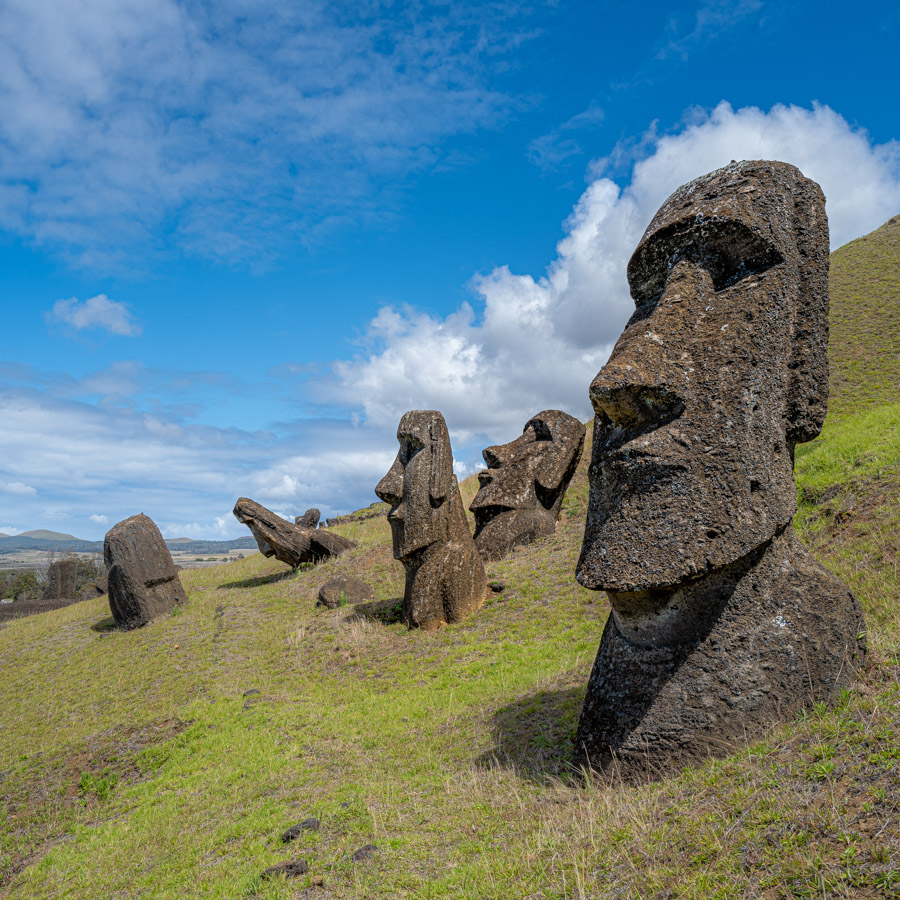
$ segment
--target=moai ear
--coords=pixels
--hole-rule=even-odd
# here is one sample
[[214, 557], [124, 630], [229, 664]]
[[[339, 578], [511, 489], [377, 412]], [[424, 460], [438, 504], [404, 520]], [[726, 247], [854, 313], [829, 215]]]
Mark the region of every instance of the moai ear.
[[433, 501], [441, 501], [446, 497], [450, 490], [453, 474], [453, 460], [448, 430], [444, 418], [439, 412], [435, 412], [428, 427], [431, 440], [431, 461], [430, 496]]
[[793, 193], [799, 270], [799, 288], [794, 314], [793, 353], [785, 414], [787, 439], [793, 444], [810, 441], [820, 433], [827, 409], [829, 373], [827, 352], [829, 328], [829, 235], [824, 196], [818, 184], [801, 175]]

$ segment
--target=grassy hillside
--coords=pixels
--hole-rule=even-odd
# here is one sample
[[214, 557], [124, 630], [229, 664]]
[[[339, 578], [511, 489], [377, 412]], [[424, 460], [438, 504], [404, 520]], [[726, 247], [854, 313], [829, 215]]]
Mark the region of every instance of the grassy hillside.
[[[871, 664], [833, 710], [816, 707], [734, 755], [657, 784], [582, 783], [567, 770], [578, 712], [607, 611], [604, 596], [581, 589], [572, 578], [588, 499], [584, 461], [565, 501], [557, 534], [487, 568], [508, 586], [465, 622], [433, 635], [407, 631], [397, 620], [404, 574], [392, 557], [385, 518], [352, 519], [336, 528], [360, 544], [340, 559], [294, 573], [257, 555], [228, 565], [181, 573], [191, 599], [187, 608], [136, 633], [116, 632], [103, 597], [0, 628], [0, 897], [297, 898], [655, 898], [900, 897], [900, 578], [898, 574], [900, 419], [895, 361], [851, 346], [834, 349], [835, 382], [841, 396], [821, 438], [797, 451], [798, 531], [820, 559], [851, 586], [865, 607], [871, 630]], [[313, 607], [318, 585], [340, 573], [358, 574], [375, 587], [378, 603], [327, 611]], [[871, 299], [850, 275], [834, 279], [834, 335], [865, 325], [873, 313], [857, 309]], [[836, 252], [846, 272], [878, 278], [868, 242], [885, 229]], [[310, 873], [289, 881], [259, 877], [266, 867], [298, 856], [308, 860]], [[279, 835], [310, 816], [322, 824], [286, 847]], [[379, 848], [369, 860], [353, 861], [352, 852], [371, 842]], [[856, 247], [870, 254], [866, 265], [856, 268]], [[471, 480], [463, 486], [467, 503], [476, 489]]]

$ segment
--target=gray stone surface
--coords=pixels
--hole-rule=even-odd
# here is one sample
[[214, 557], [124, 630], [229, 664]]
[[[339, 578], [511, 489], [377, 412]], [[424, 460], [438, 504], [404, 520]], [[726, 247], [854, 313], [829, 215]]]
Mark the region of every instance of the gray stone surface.
[[108, 588], [110, 608], [118, 627], [129, 629], [141, 627], [158, 617], [170, 613], [175, 606], [187, 603], [187, 596], [179, 579], [170, 553], [157, 527], [149, 517], [139, 513], [117, 524], [106, 533], [104, 545], [104, 559], [108, 572]]
[[483, 558], [487, 560], [499, 560], [516, 547], [554, 533], [565, 493], [583, 452], [585, 426], [577, 419], [559, 410], [545, 410], [528, 420], [521, 436], [506, 444], [486, 448], [482, 454], [488, 469], [478, 474], [480, 489], [470, 505], [476, 521], [474, 540]]
[[397, 434], [400, 450], [391, 468], [375, 488], [375, 493], [391, 507], [388, 518], [392, 531], [394, 556], [406, 567], [406, 582], [403, 605], [404, 616], [409, 626], [432, 630], [461, 619], [482, 605], [486, 596], [487, 586], [483, 563], [470, 533], [453, 468], [452, 452], [446, 424], [440, 412], [430, 410], [409, 411], [402, 417]]
[[374, 601], [375, 597], [373, 589], [365, 582], [358, 578], [350, 576], [340, 576], [325, 583], [319, 590], [316, 605], [332, 609], [345, 605]]
[[318, 527], [321, 514], [319, 509], [315, 508], [310, 508], [301, 516], [295, 517], [295, 524], [303, 528], [314, 529]]
[[793, 447], [818, 435], [827, 406], [828, 232], [822, 190], [793, 167], [776, 161], [736, 162], [682, 187], [659, 209], [629, 263], [628, 278], [637, 309], [589, 391], [595, 412], [588, 518], [577, 578], [587, 588], [608, 591], [612, 608], [590, 680], [576, 740], [578, 758], [600, 769], [614, 762], [625, 775], [670, 769], [740, 745], [761, 735], [767, 723], [792, 716], [796, 709], [827, 698], [847, 682], [864, 655], [862, 614], [855, 597], [796, 541], [791, 524], [796, 505], [793, 471]]
[[304, 528], [287, 521], [253, 500], [241, 497], [236, 502], [233, 513], [240, 523], [247, 525], [257, 542], [260, 552], [267, 557], [274, 557], [296, 569], [301, 563], [314, 563], [338, 555], [357, 546], [353, 541], [323, 529]]
[[55, 560], [49, 564], [47, 575], [47, 580], [42, 596], [43, 600], [75, 599], [77, 595], [78, 562], [76, 558], [70, 557]]

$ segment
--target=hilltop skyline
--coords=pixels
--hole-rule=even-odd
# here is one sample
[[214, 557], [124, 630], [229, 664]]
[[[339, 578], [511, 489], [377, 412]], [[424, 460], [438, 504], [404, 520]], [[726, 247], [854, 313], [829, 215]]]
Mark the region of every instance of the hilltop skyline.
[[249, 11], [235, 0], [209, 9], [176, 0], [91, 1], [81, 5], [15, 0], [0, 17], [0, 290], [6, 338], [0, 363], [0, 533], [47, 529], [99, 539], [114, 522], [143, 509], [169, 538], [226, 539], [245, 535], [230, 508], [244, 494], [287, 516], [317, 505], [328, 516], [373, 502], [372, 488], [394, 456], [396, 421], [409, 408], [438, 408], [447, 419], [460, 476], [477, 470], [482, 446], [514, 437], [529, 416], [551, 406], [587, 418], [587, 388], [630, 312], [624, 266], [655, 208], [679, 185], [735, 158], [775, 157], [796, 164], [826, 190], [833, 248], [872, 230], [900, 210], [900, 159], [891, 91], [900, 13], [884, 4], [841, 18], [830, 5], [708, 2], [645, 5], [639, 18], [625, 7], [562, 2], [531, 9], [514, 4], [306, 5], [290, 12], [265, 2]]

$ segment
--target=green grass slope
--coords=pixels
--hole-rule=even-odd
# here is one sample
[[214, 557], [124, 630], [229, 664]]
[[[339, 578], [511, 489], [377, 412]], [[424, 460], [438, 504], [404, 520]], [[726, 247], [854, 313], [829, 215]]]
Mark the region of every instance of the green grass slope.
[[[863, 351], [839, 348], [833, 359], [843, 404], [818, 441], [797, 450], [798, 531], [820, 559], [849, 584], [863, 602], [871, 629], [871, 664], [832, 710], [816, 706], [753, 745], [664, 782], [635, 786], [578, 780], [568, 768], [577, 716], [607, 611], [605, 597], [581, 589], [573, 578], [587, 503], [586, 456], [569, 490], [557, 534], [487, 567], [508, 586], [465, 622], [432, 635], [409, 631], [397, 620], [404, 572], [392, 558], [386, 519], [354, 516], [336, 528], [359, 545], [341, 558], [293, 573], [257, 555], [224, 566], [181, 572], [191, 602], [177, 614], [130, 634], [114, 631], [105, 598], [10, 623], [0, 633], [0, 898], [298, 898], [655, 898], [900, 897], [900, 656], [897, 498], [900, 408], [886, 393], [852, 394], [852, 363]], [[365, 578], [375, 588], [377, 603], [328, 611], [313, 607], [318, 585], [344, 572]], [[260, 878], [266, 867], [298, 856], [308, 860], [310, 872], [293, 880]], [[835, 335], [862, 300], [834, 282]], [[861, 384], [895, 381], [894, 361], [872, 356]], [[311, 816], [322, 823], [290, 845], [280, 843], [282, 830]], [[379, 849], [370, 859], [354, 862], [352, 852], [371, 842]], [[835, 253], [851, 271], [855, 243]], [[462, 486], [466, 503], [476, 490], [471, 480]]]

